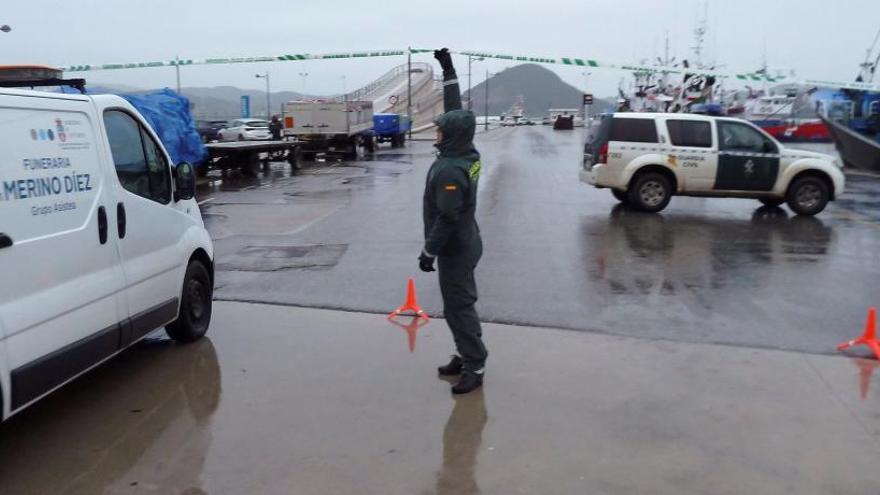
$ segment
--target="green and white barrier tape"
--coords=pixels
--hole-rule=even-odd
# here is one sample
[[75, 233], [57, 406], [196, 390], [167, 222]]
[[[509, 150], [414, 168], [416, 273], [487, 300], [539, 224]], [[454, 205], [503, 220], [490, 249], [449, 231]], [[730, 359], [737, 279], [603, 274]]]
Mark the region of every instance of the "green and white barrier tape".
[[[786, 83], [870, 91], [880, 91], [880, 85], [871, 83], [829, 81], [812, 79], [799, 79], [782, 75], [778, 76], [756, 72], [737, 73], [719, 72], [714, 70], [634, 64], [616, 64], [589, 58], [561, 57], [556, 58], [501, 54], [478, 51], [462, 51], [450, 51], [459, 55], [526, 63], [550, 64], [597, 69], [619, 70], [623, 71], [659, 73], [678, 75], [691, 74], [716, 77], [716, 79], [736, 81], [744, 83], [753, 82]], [[204, 65], [219, 65], [248, 63], [370, 58], [400, 56], [415, 54], [433, 53], [433, 49], [410, 48], [406, 49], [317, 54], [285, 54], [272, 56], [192, 59], [176, 59], [165, 61], [107, 64], [83, 64], [64, 66], [66, 72], [87, 72], [109, 70]]]
[[316, 54], [286, 54], [274, 56], [238, 57], [195, 59], [176, 59], [165, 61], [158, 61], [127, 63], [103, 64], [86, 64], [70, 65], [61, 67], [67, 72], [89, 72], [93, 71], [182, 66], [205, 65], [220, 65], [246, 63], [295, 61], [385, 57], [406, 55], [408, 51], [404, 50], [371, 51], [340, 53]]

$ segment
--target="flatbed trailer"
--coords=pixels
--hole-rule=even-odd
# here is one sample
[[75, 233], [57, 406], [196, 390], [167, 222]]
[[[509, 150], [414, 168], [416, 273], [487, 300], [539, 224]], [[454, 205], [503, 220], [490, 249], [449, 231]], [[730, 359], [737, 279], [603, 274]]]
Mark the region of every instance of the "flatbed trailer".
[[[262, 161], [264, 166], [268, 166], [269, 160], [286, 160], [293, 169], [299, 168], [297, 149], [301, 146], [301, 142], [293, 140], [275, 141], [223, 142], [205, 144], [209, 157], [202, 166], [197, 168], [203, 177], [211, 167], [224, 171], [238, 167], [245, 175], [255, 175]], [[266, 154], [265, 159], [260, 155]]]

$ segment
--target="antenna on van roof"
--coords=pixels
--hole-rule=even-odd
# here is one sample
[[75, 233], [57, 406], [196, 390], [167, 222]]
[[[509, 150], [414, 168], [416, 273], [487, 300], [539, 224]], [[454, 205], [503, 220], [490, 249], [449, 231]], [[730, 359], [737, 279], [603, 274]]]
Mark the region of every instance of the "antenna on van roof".
[[28, 88], [59, 86], [66, 86], [74, 88], [85, 94], [85, 79], [78, 78], [68, 79], [64, 79], [62, 70], [54, 67], [38, 65], [0, 65], [0, 87], [15, 88], [30, 87]]

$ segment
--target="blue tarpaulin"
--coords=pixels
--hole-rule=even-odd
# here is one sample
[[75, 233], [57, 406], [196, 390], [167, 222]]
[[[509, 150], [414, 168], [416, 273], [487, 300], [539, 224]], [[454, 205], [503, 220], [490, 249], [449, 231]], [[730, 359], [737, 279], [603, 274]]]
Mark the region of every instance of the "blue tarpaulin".
[[[167, 88], [150, 93], [136, 95], [122, 93], [106, 88], [86, 86], [86, 94], [115, 94], [125, 99], [141, 113], [159, 137], [164, 147], [170, 155], [173, 166], [184, 161], [196, 165], [200, 164], [208, 155], [190, 113], [190, 104], [187, 98]], [[60, 87], [62, 93], [79, 94], [78, 90], [66, 87]]]
[[157, 134], [171, 157], [173, 163], [188, 162], [194, 164], [200, 164], [208, 155], [201, 138], [191, 117], [189, 100], [168, 88], [144, 95], [135, 95], [119, 94], [141, 113]]

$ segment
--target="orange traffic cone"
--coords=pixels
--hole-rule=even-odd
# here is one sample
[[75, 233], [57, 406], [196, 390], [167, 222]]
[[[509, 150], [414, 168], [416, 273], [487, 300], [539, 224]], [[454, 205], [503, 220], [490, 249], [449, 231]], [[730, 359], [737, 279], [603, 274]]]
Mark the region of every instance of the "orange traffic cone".
[[864, 332], [862, 336], [856, 339], [841, 344], [836, 348], [840, 351], [856, 345], [866, 345], [873, 351], [876, 358], [880, 361], [880, 344], [876, 337], [876, 308], [872, 306], [869, 310]]
[[430, 319], [418, 304], [416, 298], [415, 284], [413, 278], [409, 278], [406, 302], [396, 310], [389, 314], [388, 318], [392, 318], [401, 314], [407, 311], [411, 311], [417, 316], [426, 319]]

